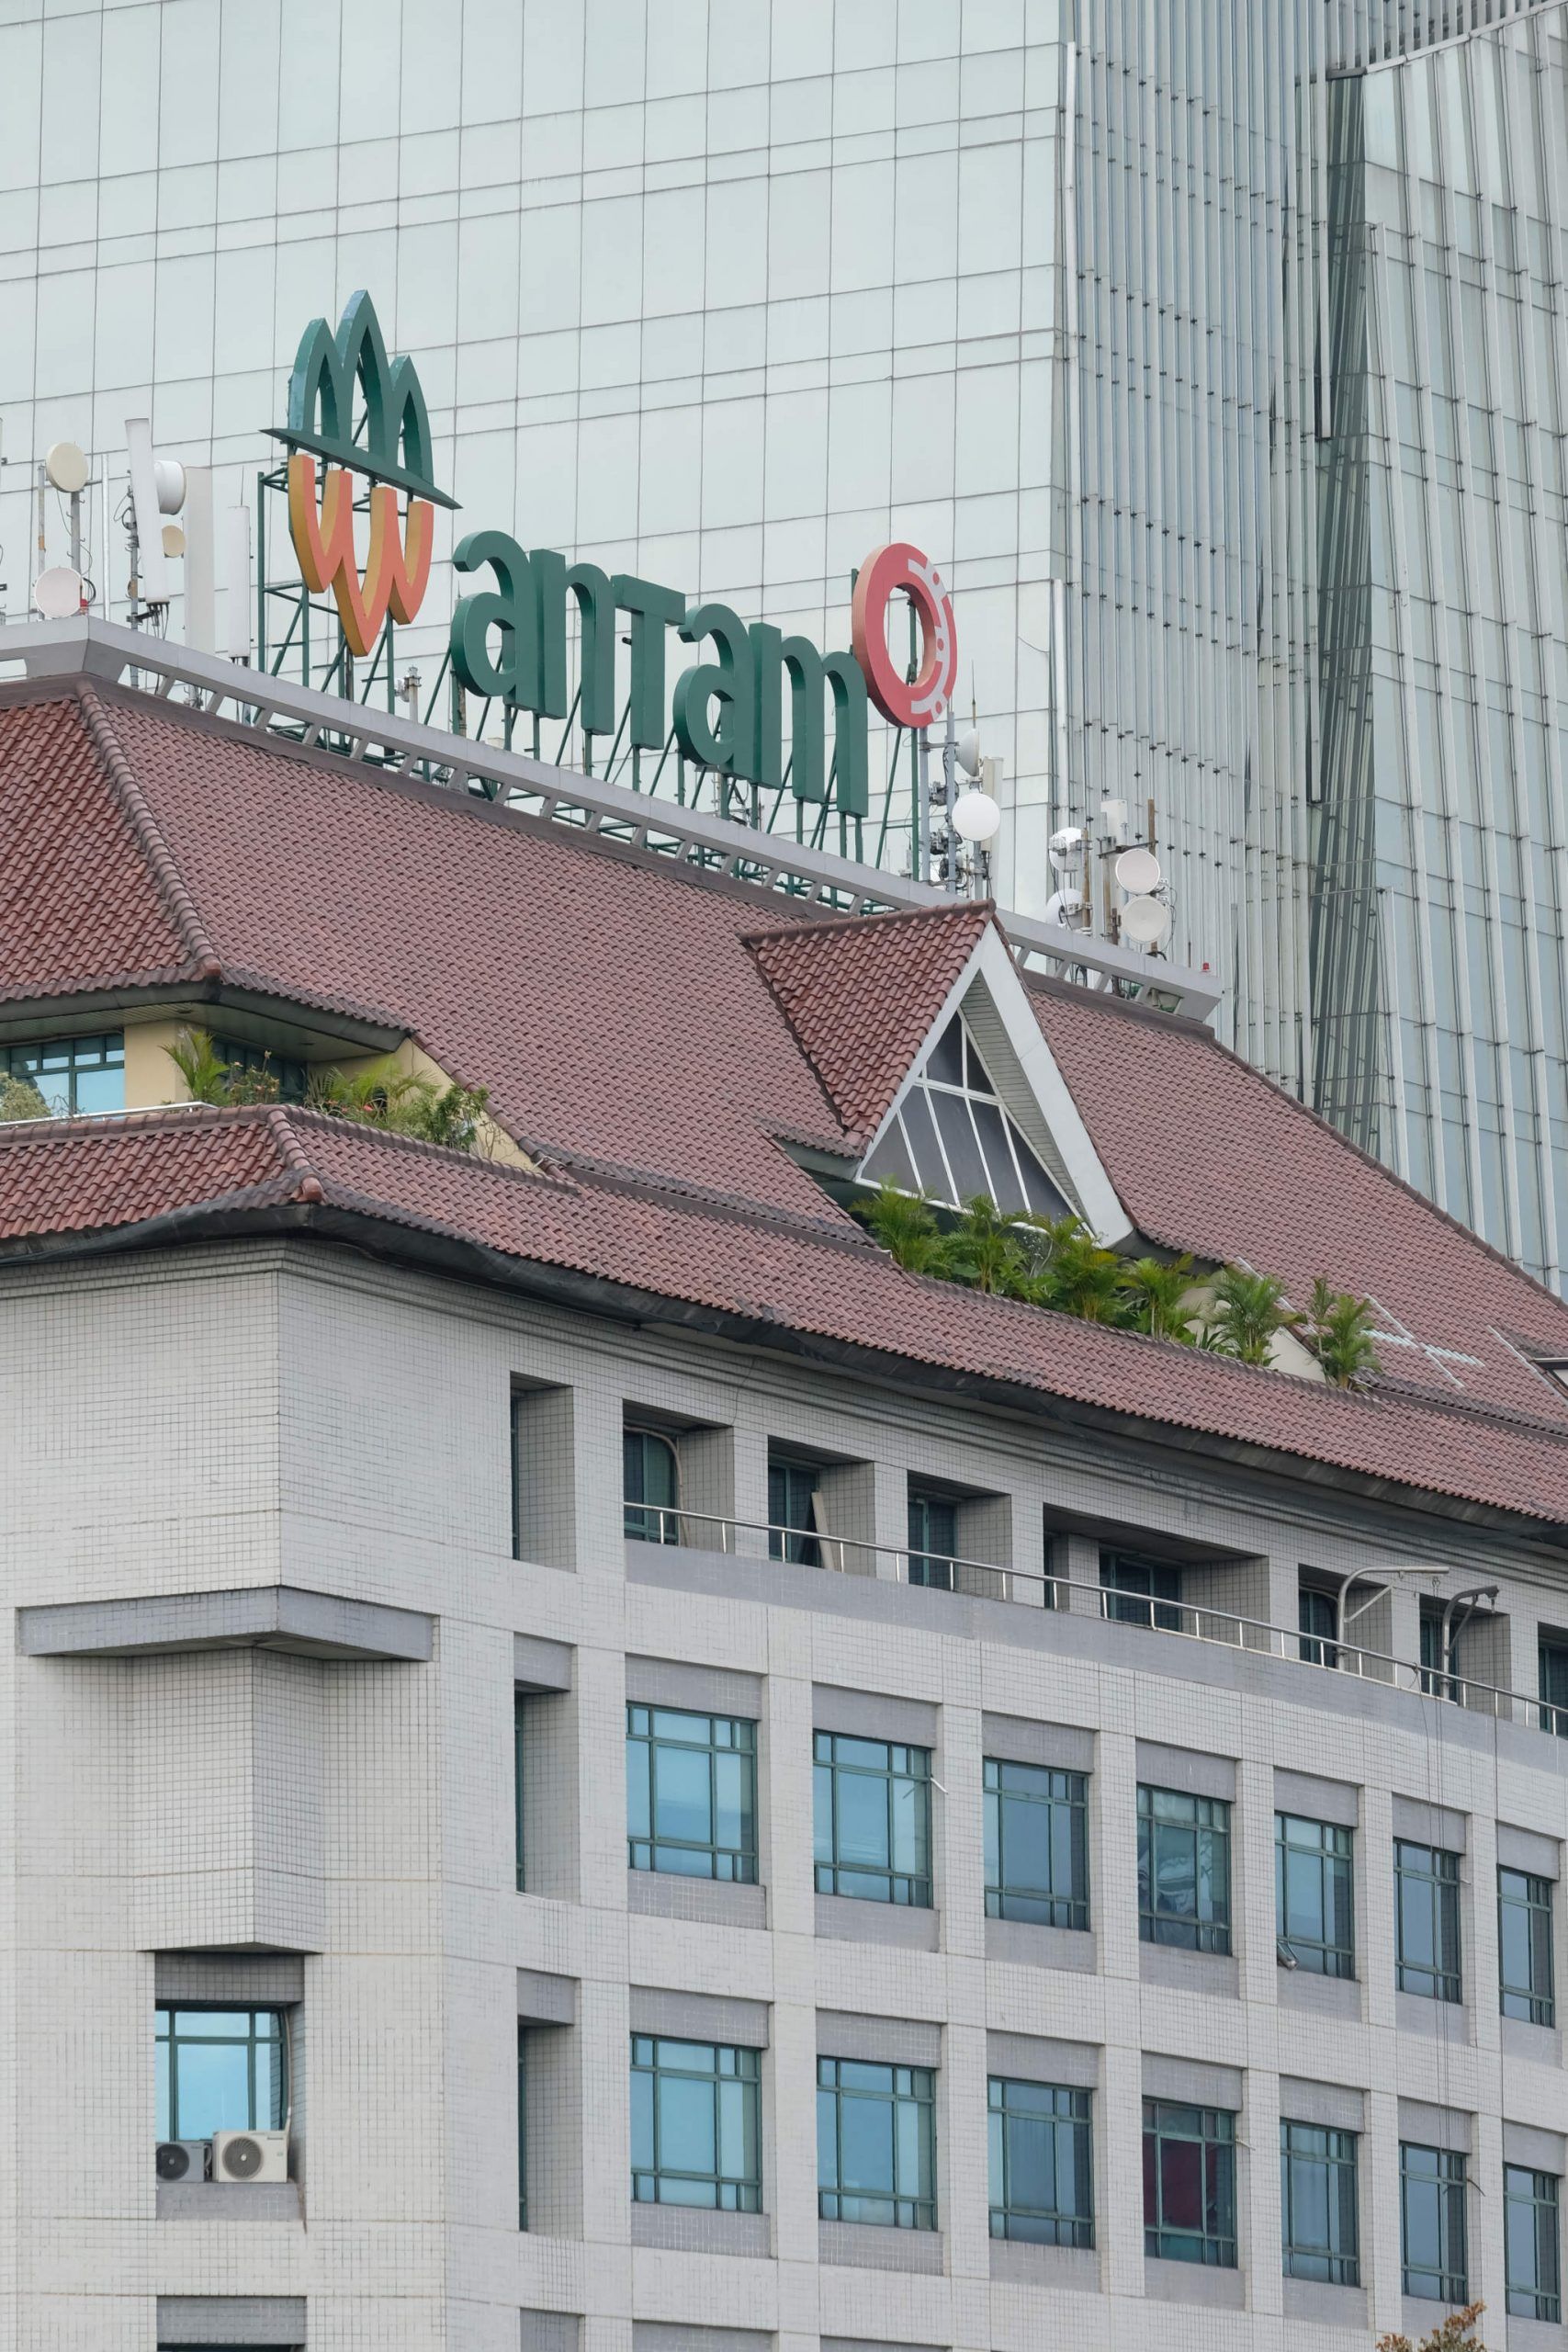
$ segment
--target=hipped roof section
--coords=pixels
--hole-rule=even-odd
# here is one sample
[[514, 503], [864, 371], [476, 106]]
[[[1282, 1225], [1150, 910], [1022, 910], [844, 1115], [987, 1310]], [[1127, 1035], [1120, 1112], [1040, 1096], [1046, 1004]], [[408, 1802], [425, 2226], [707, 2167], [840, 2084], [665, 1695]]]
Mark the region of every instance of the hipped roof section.
[[[1529, 1359], [1568, 1351], [1568, 1308], [1229, 1054], [1200, 1025], [1058, 983], [1028, 981], [1028, 1003], [1111, 1186], [1148, 1241], [1281, 1274], [1299, 1298], [1315, 1273], [1373, 1297], [1398, 1392], [1353, 1397], [907, 1277], [880, 1254], [783, 1140], [858, 1156], [994, 915], [970, 905], [843, 922], [567, 828], [318, 753], [124, 690], [0, 688], [0, 1011], [118, 993], [235, 990], [409, 1034], [454, 1078], [488, 1088], [500, 1125], [556, 1171], [537, 1179], [294, 1114], [224, 1113], [0, 1129], [0, 1239], [12, 1252], [179, 1233], [204, 1220], [328, 1208], [397, 1233], [439, 1233], [500, 1263], [558, 1268], [760, 1329], [935, 1368], [973, 1389], [999, 1384], [1542, 1519], [1568, 1521], [1568, 1401]], [[323, 1190], [321, 1204], [286, 1191], [295, 1149]]]

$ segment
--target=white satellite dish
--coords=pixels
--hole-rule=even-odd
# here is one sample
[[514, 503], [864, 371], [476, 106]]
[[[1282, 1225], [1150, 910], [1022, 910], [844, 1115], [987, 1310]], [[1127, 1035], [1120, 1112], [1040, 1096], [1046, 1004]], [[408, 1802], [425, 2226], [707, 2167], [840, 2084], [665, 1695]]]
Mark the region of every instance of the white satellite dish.
[[1059, 874], [1077, 864], [1082, 854], [1083, 836], [1081, 827], [1068, 826], [1060, 829], [1050, 837], [1049, 858], [1053, 870]]
[[981, 754], [977, 731], [972, 729], [958, 739], [955, 750], [956, 763], [960, 770], [970, 778], [977, 779], [980, 773]]
[[1075, 888], [1066, 888], [1055, 892], [1048, 901], [1044, 912], [1044, 922], [1070, 927], [1075, 922], [1082, 905], [1082, 894]]
[[69, 495], [79, 494], [87, 484], [90, 473], [88, 459], [79, 446], [64, 439], [52, 445], [46, 453], [44, 463], [48, 480], [57, 491]]
[[1143, 846], [1134, 846], [1124, 851], [1116, 858], [1114, 870], [1116, 880], [1122, 889], [1132, 894], [1146, 894], [1157, 889], [1163, 878], [1162, 870], [1156, 858], [1152, 852]]
[[186, 550], [186, 534], [178, 524], [167, 523], [163, 526], [161, 533], [163, 550], [166, 558], [183, 558]]
[[1130, 900], [1122, 910], [1120, 922], [1122, 935], [1136, 944], [1151, 948], [1163, 943], [1171, 929], [1171, 915], [1168, 907], [1159, 900], [1145, 896]]
[[953, 827], [962, 840], [980, 845], [987, 844], [996, 837], [1001, 824], [1001, 812], [995, 797], [976, 787], [971, 787], [956, 796], [953, 812]]
[[39, 574], [33, 587], [33, 604], [39, 614], [48, 619], [75, 618], [81, 614], [86, 604], [85, 583], [81, 574], [67, 564], [49, 567]]

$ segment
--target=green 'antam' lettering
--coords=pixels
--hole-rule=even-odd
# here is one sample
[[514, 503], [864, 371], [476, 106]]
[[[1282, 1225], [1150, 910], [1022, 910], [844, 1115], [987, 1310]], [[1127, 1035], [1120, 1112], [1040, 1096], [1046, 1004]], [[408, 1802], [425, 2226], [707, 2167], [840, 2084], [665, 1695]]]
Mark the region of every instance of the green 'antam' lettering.
[[[820, 654], [808, 640], [761, 623], [748, 626], [730, 606], [710, 602], [689, 606], [677, 592], [626, 573], [609, 577], [595, 564], [571, 563], [552, 548], [524, 549], [504, 532], [482, 531], [468, 535], [454, 550], [454, 568], [466, 574], [491, 565], [497, 586], [460, 597], [452, 615], [450, 650], [454, 674], [468, 690], [543, 717], [568, 718], [567, 597], [576, 596], [580, 624], [580, 721], [587, 733], [615, 735], [616, 615], [630, 617], [628, 736], [639, 749], [660, 749], [666, 741], [666, 630], [672, 626], [688, 645], [710, 644], [715, 657], [687, 668], [674, 684], [671, 726], [682, 756], [728, 775], [777, 790], [784, 783], [783, 711], [784, 680], [790, 682], [791, 789], [802, 801], [833, 801], [845, 816], [868, 811], [865, 680], [852, 653]], [[833, 763], [830, 780], [825, 762], [825, 695], [833, 697]]]

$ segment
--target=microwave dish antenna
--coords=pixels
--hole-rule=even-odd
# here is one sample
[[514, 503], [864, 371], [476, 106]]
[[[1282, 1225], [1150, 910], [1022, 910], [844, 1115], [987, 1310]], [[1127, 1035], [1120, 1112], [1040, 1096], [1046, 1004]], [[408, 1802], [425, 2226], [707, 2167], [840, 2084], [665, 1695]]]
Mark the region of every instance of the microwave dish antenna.
[[51, 486], [64, 495], [79, 495], [86, 486], [90, 477], [89, 460], [80, 447], [73, 441], [62, 440], [51, 446], [44, 458], [45, 472]]
[[1123, 851], [1115, 860], [1115, 878], [1122, 888], [1133, 896], [1153, 893], [1160, 887], [1164, 876], [1158, 860], [1151, 851], [1142, 846], [1134, 846]]
[[54, 565], [39, 573], [33, 586], [33, 604], [40, 616], [47, 619], [76, 618], [85, 608], [87, 601], [85, 582], [81, 573], [69, 565]]
[[1152, 949], [1164, 942], [1171, 929], [1170, 909], [1158, 899], [1147, 897], [1131, 899], [1121, 910], [1120, 926], [1122, 936], [1139, 945]]

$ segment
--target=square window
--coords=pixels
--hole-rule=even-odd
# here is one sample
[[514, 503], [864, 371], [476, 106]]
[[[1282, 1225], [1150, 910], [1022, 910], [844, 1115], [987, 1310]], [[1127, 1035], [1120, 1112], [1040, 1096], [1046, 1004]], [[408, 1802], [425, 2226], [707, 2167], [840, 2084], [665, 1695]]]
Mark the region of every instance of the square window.
[[1224, 1801], [1140, 1785], [1137, 1792], [1140, 1936], [1144, 1941], [1225, 1955], [1231, 1951], [1229, 1804]]
[[817, 1893], [918, 1907], [930, 1907], [932, 1897], [930, 1849], [930, 1754], [926, 1749], [819, 1731], [814, 1736], [815, 1862]]
[[984, 1763], [986, 1894], [987, 1916], [1071, 1929], [1087, 1929], [1089, 1925], [1087, 1823], [1087, 1775], [987, 1758]]
[[755, 1725], [751, 1721], [631, 1703], [627, 1709], [626, 1750], [628, 1867], [633, 1870], [752, 1884], [757, 1879]]
[[820, 2057], [818, 2062], [818, 2212], [824, 2220], [908, 2229], [933, 2230], [936, 2226], [934, 2183], [934, 2078], [931, 2070]]
[[631, 2108], [632, 2196], [635, 2202], [672, 2204], [694, 2209], [752, 2212], [761, 2211], [760, 2055], [756, 2050], [635, 2034], [631, 2041]]
[[989, 2136], [990, 2236], [1034, 2244], [1089, 2247], [1094, 2244], [1089, 2093], [1084, 2090], [992, 2076], [988, 2084]]

